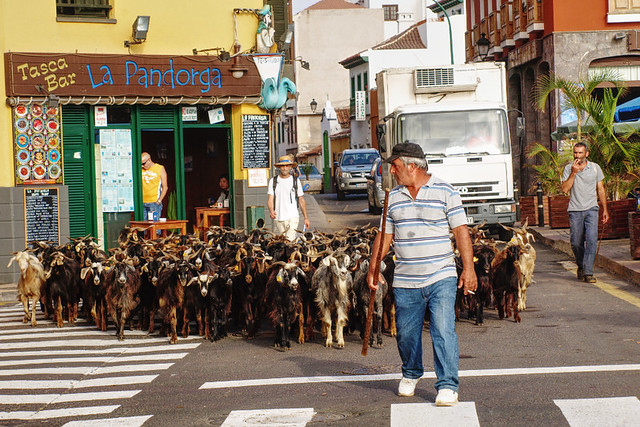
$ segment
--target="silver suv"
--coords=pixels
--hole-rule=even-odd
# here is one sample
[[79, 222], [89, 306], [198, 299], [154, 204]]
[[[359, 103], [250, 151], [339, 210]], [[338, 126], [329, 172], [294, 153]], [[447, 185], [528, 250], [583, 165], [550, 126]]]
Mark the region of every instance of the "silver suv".
[[335, 172], [334, 181], [336, 186], [337, 200], [344, 200], [347, 193], [367, 193], [367, 177], [370, 173], [374, 161], [381, 156], [376, 149], [346, 149], [340, 154], [339, 159], [334, 165]]

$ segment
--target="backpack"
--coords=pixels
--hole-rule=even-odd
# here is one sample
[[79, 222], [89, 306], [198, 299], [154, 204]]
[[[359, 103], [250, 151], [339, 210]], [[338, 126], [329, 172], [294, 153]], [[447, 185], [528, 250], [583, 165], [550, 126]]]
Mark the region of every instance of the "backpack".
[[[297, 179], [298, 179], [296, 175], [292, 174], [293, 180], [293, 185], [295, 193], [295, 195], [296, 207], [299, 208], [298, 190]], [[274, 202], [273, 200], [274, 207], [275, 209], [276, 203], [276, 193], [277, 179], [279, 175], [274, 175], [273, 182]]]

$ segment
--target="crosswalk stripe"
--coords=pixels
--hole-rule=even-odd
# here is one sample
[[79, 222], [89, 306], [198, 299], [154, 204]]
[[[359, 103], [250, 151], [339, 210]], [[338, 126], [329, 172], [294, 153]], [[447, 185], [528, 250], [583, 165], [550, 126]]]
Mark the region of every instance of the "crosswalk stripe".
[[599, 398], [585, 399], [557, 399], [553, 401], [561, 410], [569, 425], [573, 427], [594, 427], [607, 426], [609, 427], [638, 425], [640, 421], [640, 400], [634, 396], [628, 397]]
[[114, 354], [119, 355], [124, 354], [143, 353], [160, 352], [164, 353], [172, 351], [181, 351], [195, 349], [203, 343], [201, 341], [196, 343], [188, 343], [166, 344], [137, 347], [126, 347], [114, 348], [92, 349], [58, 350], [45, 349], [28, 351], [20, 351], [4, 352], [0, 353], [0, 358], [43, 356], [56, 356], [98, 354], [102, 355], [107, 354]]
[[[203, 389], [237, 388], [239, 387], [300, 384], [338, 382], [357, 382], [398, 380], [402, 377], [400, 373], [394, 374], [358, 375], [300, 377], [269, 378], [263, 379], [237, 380], [205, 382], [198, 388]], [[459, 377], [507, 376], [514, 375], [534, 375], [595, 372], [609, 372], [632, 371], [640, 370], [640, 364], [624, 364], [620, 365], [567, 366], [502, 369], [468, 370], [459, 370]], [[435, 372], [427, 372], [421, 378], [435, 379]]]
[[[41, 332], [46, 331], [50, 338], [52, 333], [62, 333], [69, 332], [71, 328], [58, 328], [53, 324], [45, 326], [38, 324], [37, 328], [32, 328], [29, 323], [26, 327], [23, 323], [22, 328], [8, 329], [1, 329], [2, 336], [5, 336], [23, 334], [31, 336], [31, 334], [24, 333], [27, 331], [34, 331], [31, 333], [37, 333]], [[96, 326], [94, 325], [82, 325], [76, 324], [72, 327], [74, 331], [80, 330], [87, 331], [97, 331]]]
[[236, 410], [231, 412], [221, 427], [258, 426], [275, 426], [284, 425], [294, 427], [304, 427], [307, 423], [311, 421], [315, 412], [313, 408], [288, 408], [286, 409], [271, 409], [249, 410]]
[[0, 412], [0, 420], [38, 420], [55, 418], [79, 416], [103, 414], [107, 414], [112, 412], [121, 405], [109, 405], [107, 406], [98, 406], [58, 409], [35, 411]]
[[81, 357], [59, 358], [35, 359], [9, 360], [0, 360], [0, 367], [5, 366], [18, 366], [31, 365], [69, 363], [114, 363], [135, 362], [159, 360], [177, 360], [185, 357], [190, 353], [175, 353], [173, 354], [156, 354], [129, 356], [118, 356], [92, 357]]
[[63, 427], [140, 427], [154, 415], [146, 415], [144, 416], [121, 417], [117, 418], [91, 420], [73, 421], [69, 422], [63, 425]]
[[122, 391], [90, 392], [84, 393], [49, 394], [4, 395], [0, 395], [0, 402], [7, 405], [46, 404], [52, 404], [72, 402], [93, 401], [100, 400], [123, 399], [130, 398], [138, 394], [142, 390], [124, 390]]
[[131, 376], [113, 377], [85, 380], [14, 380], [0, 381], [0, 389], [31, 389], [61, 389], [84, 388], [107, 386], [114, 387], [124, 385], [143, 384], [152, 382], [159, 375], [143, 375], [139, 376]]
[[172, 363], [159, 363], [157, 364], [145, 364], [123, 365], [104, 367], [89, 366], [73, 367], [67, 367], [53, 366], [42, 368], [10, 369], [0, 369], [0, 377], [5, 376], [44, 375], [97, 375], [126, 372], [134, 372], [158, 370], [166, 370], [174, 364]]
[[[37, 329], [32, 332], [19, 334], [12, 334], [4, 335], [4, 330], [2, 335], [0, 335], [0, 341], [11, 341], [27, 339], [56, 338], [65, 337], [82, 336], [87, 338], [93, 336], [96, 338], [114, 337], [115, 333], [115, 328], [107, 331], [101, 331], [95, 328], [82, 328], [85, 330], [78, 330], [74, 325], [73, 329], [67, 328], [53, 328], [50, 330]], [[124, 335], [135, 336], [147, 336], [149, 332], [136, 330], [133, 331], [127, 330]]]
[[461, 402], [452, 407], [438, 407], [433, 403], [423, 403], [391, 404], [391, 427], [401, 427], [410, 426], [415, 427], [438, 426], [475, 427], [480, 426], [474, 402]]
[[[128, 339], [125, 332], [125, 340], [119, 341], [114, 335], [112, 340], [91, 340], [87, 339], [71, 340], [32, 341], [9, 343], [2, 343], [3, 350], [16, 349], [47, 348], [53, 347], [55, 348], [66, 347], [94, 347], [117, 346], [137, 345], [155, 342], [168, 342], [170, 338], [164, 337], [150, 337], [143, 339]], [[198, 335], [184, 339], [185, 338], [179, 338], [185, 341], [204, 340]]]

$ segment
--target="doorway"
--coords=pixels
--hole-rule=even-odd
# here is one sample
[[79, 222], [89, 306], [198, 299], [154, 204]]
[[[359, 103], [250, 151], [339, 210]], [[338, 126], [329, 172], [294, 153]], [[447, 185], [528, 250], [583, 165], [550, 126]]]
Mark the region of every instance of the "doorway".
[[[209, 206], [217, 199], [221, 192], [218, 179], [225, 174], [230, 184], [230, 203], [233, 199], [233, 178], [230, 172], [230, 136], [228, 128], [218, 128], [204, 127], [202, 128], [184, 128], [183, 133], [184, 161], [186, 218], [194, 227], [196, 223], [195, 212], [195, 207]], [[225, 224], [230, 226], [229, 219], [225, 217]]]
[[164, 166], [167, 176], [168, 191], [163, 203], [161, 217], [171, 219], [178, 219], [177, 199], [176, 172], [176, 155], [174, 145], [174, 131], [170, 129], [155, 130], [141, 129], [141, 152], [145, 152], [149, 153], [153, 162]]

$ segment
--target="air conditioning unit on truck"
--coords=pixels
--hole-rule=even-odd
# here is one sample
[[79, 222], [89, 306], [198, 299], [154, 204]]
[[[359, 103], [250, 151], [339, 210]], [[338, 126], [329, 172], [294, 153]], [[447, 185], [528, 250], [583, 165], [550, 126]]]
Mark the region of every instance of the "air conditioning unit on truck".
[[[506, 106], [506, 73], [504, 63], [487, 62], [436, 67], [389, 69], [379, 72], [376, 77], [377, 84], [379, 117], [383, 118], [377, 128], [379, 146], [383, 157], [388, 157], [396, 143], [411, 142], [419, 144], [425, 153], [429, 172], [452, 184], [460, 193], [470, 226], [485, 221], [490, 229], [504, 238], [510, 235], [498, 224], [513, 225], [516, 219], [511, 149]], [[394, 185], [387, 165], [383, 173], [383, 188], [390, 188]]]

